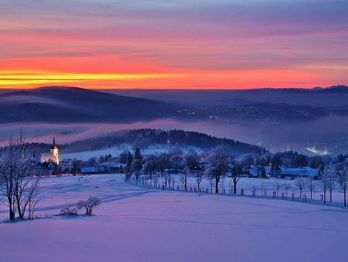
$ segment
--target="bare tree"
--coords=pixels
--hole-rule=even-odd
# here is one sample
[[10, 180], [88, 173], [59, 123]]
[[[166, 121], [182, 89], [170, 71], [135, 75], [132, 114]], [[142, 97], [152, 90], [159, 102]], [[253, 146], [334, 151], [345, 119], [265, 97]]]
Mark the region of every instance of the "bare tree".
[[255, 185], [253, 186], [252, 187], [252, 192], [253, 196], [256, 196], [257, 188]]
[[77, 210], [78, 209], [85, 208], [86, 215], [92, 215], [93, 211], [93, 209], [101, 204], [101, 200], [100, 199], [96, 197], [90, 196], [87, 200], [83, 201], [82, 200], [76, 203]]
[[15, 180], [15, 196], [18, 214], [19, 218], [24, 218], [28, 205], [30, 206], [31, 219], [38, 200], [37, 197], [39, 193], [40, 181], [40, 176], [37, 174], [33, 174], [34, 166], [29, 156], [26, 151], [26, 145], [22, 142], [17, 148], [19, 156], [17, 164], [17, 170]]
[[279, 196], [279, 193], [281, 189], [282, 185], [281, 180], [278, 178], [274, 178], [273, 180], [274, 188], [276, 191], [277, 196]]
[[40, 191], [39, 193], [40, 185], [40, 180], [38, 179], [36, 180], [35, 180], [33, 185], [32, 186], [29, 191], [28, 198], [28, 219], [34, 219], [35, 217], [35, 213], [36, 207], [39, 201], [39, 197]]
[[170, 166], [169, 163], [169, 158], [168, 154], [163, 153], [159, 155], [150, 155], [146, 157], [145, 162], [143, 168], [143, 170], [149, 180], [150, 179], [153, 183], [156, 188], [157, 186], [159, 178], [164, 176], [166, 187], [170, 179], [169, 175], [165, 175], [165, 173], [169, 174], [169, 170]]
[[236, 194], [237, 192], [237, 184], [240, 179], [240, 177], [242, 170], [241, 166], [239, 162], [234, 160], [233, 163], [233, 167], [231, 169], [231, 175], [233, 186], [233, 193]]
[[300, 198], [302, 197], [302, 193], [306, 186], [306, 179], [304, 177], [300, 176], [296, 178], [295, 181], [295, 186], [299, 189], [300, 193]]
[[27, 181], [22, 182], [22, 180], [19, 184], [19, 188], [20, 187], [16, 192], [16, 198], [18, 214], [19, 218], [24, 218], [26, 211], [28, 211], [28, 219], [34, 219], [34, 213], [39, 200], [38, 195], [39, 197], [40, 183], [40, 179], [39, 175], [34, 177], [28, 177], [24, 179]]
[[138, 159], [134, 158], [131, 164], [130, 171], [135, 176], [136, 180], [136, 184], [138, 184], [139, 179], [141, 172], [142, 168], [143, 168], [142, 164], [142, 160], [140, 159]]
[[130, 172], [132, 172], [136, 179], [136, 184], [138, 184], [141, 171], [143, 167], [143, 162], [142, 164], [143, 158], [141, 154], [140, 149], [137, 147], [135, 150], [134, 156], [130, 166]]
[[185, 160], [186, 166], [184, 174], [183, 173], [184, 179], [184, 185], [186, 191], [187, 189], [187, 179], [189, 174], [194, 174], [198, 171], [200, 170], [199, 163], [199, 159], [198, 155], [194, 152], [190, 152], [185, 156]]
[[73, 174], [75, 176], [80, 173], [81, 169], [82, 162], [81, 160], [77, 160], [76, 158], [71, 162], [70, 173]]
[[171, 188], [171, 186], [172, 186], [174, 182], [174, 178], [172, 177], [170, 172], [168, 172], [167, 176], [166, 174], [166, 179], [168, 183], [168, 187]]
[[229, 171], [229, 165], [228, 167], [229, 159], [228, 148], [225, 146], [218, 146], [214, 151], [212, 155], [210, 156], [209, 161], [210, 166], [209, 170], [209, 174], [211, 178], [215, 179], [215, 193], [217, 194], [219, 193], [219, 189], [218, 187], [220, 179], [223, 176]]
[[180, 148], [174, 148], [170, 150], [169, 154], [170, 158], [169, 163], [170, 161], [170, 168], [172, 168], [176, 174], [180, 168], [181, 170], [184, 165], [184, 159], [182, 151]]
[[310, 193], [310, 199], [313, 199], [313, 191], [315, 190], [316, 186], [315, 181], [313, 176], [308, 176], [307, 179], [307, 188], [309, 189]]
[[195, 177], [194, 175], [197, 185], [198, 191], [200, 191], [200, 185], [202, 181], [204, 176], [204, 172], [201, 170], [195, 172]]
[[10, 221], [14, 221], [17, 211], [19, 218], [24, 218], [26, 212], [29, 205], [30, 211], [29, 217], [33, 218], [34, 210], [38, 201], [37, 197], [39, 192], [40, 184], [39, 182], [40, 178], [39, 173], [35, 173], [35, 168], [27, 149], [27, 145], [24, 141], [22, 133], [16, 140], [11, 139], [8, 145], [0, 151], [0, 191], [2, 196], [5, 200], [9, 208], [9, 217]]
[[0, 169], [1, 189], [1, 193], [3, 198], [9, 209], [9, 220], [11, 221], [15, 220], [16, 212], [15, 203], [15, 183], [16, 161], [16, 157], [17, 155], [15, 151], [15, 143], [11, 140], [9, 145], [1, 152], [0, 163]]
[[344, 202], [344, 207], [348, 206], [347, 205], [347, 199], [346, 194], [347, 196], [348, 177], [348, 166], [346, 165], [344, 166], [338, 167], [336, 172], [337, 182], [339, 186], [343, 193], [344, 197], [343, 204]]
[[285, 183], [284, 186], [286, 197], [288, 197], [288, 192], [291, 187], [292, 186], [288, 183]]
[[143, 170], [148, 179], [152, 180], [152, 176], [156, 171], [156, 156], [154, 155], [148, 155], [145, 160], [145, 163], [143, 167]]
[[330, 197], [329, 199], [331, 203], [332, 201], [332, 196], [334, 189], [335, 191], [336, 185], [336, 168], [337, 167], [333, 166], [331, 171], [327, 173], [329, 174], [328, 181], [329, 198]]
[[320, 183], [323, 192], [324, 198], [324, 203], [326, 203], [326, 194], [329, 189], [330, 188], [331, 188], [333, 180], [333, 177], [335, 177], [335, 167], [332, 165], [328, 165], [322, 170], [321, 170], [319, 175]]

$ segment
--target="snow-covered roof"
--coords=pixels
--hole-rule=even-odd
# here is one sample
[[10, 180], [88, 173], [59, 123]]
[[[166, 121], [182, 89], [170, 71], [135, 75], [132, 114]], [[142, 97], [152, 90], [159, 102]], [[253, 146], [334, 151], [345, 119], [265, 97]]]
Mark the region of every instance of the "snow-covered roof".
[[99, 164], [101, 165], [101, 166], [113, 168], [118, 168], [122, 167], [122, 168], [126, 166], [127, 165], [119, 162], [104, 162]]
[[81, 167], [81, 172], [84, 173], [92, 173], [101, 171], [99, 167], [97, 166], [84, 166], [86, 167]]
[[[288, 176], [295, 176], [293, 177], [300, 176], [307, 176], [305, 177], [312, 176], [318, 176], [318, 174], [319, 170], [308, 167], [298, 168], [294, 168], [282, 167], [281, 170], [281, 175]], [[253, 166], [249, 171], [251, 176], [258, 176], [258, 171], [256, 166]], [[269, 166], [264, 166], [266, 174], [269, 174], [271, 169], [271, 167]]]
[[306, 167], [302, 168], [281, 168], [281, 173], [282, 175], [293, 176], [317, 176], [319, 171], [318, 169], [314, 169], [309, 167]]

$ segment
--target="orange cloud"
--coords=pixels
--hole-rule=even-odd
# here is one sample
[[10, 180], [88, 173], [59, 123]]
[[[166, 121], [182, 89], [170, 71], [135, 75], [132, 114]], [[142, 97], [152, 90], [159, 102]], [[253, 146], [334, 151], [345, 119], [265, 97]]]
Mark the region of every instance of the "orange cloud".
[[[87, 1], [80, 3], [73, 1], [20, 1], [12, 0], [3, 2], [0, 12], [1, 21], [0, 28], [0, 88], [19, 87], [33, 87], [45, 85], [76, 85], [84, 87], [98, 88], [246, 88], [269, 87], [311, 87], [321, 85], [344, 84], [348, 83], [348, 54], [347, 47], [348, 36], [345, 26], [348, 20], [344, 13], [346, 3], [333, 3], [323, 0], [318, 0], [321, 4], [310, 2], [306, 4], [286, 0], [270, 5], [261, 1], [240, 2], [231, 4], [223, 0], [202, 0], [199, 4], [192, 0], [175, 3], [163, 1], [152, 1], [146, 7], [135, 1]], [[318, 13], [322, 14], [320, 21], [316, 18]]]

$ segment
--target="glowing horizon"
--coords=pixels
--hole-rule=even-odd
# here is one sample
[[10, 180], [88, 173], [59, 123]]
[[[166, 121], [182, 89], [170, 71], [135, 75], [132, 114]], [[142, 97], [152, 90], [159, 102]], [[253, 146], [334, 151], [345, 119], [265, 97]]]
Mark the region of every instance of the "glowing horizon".
[[330, 1], [322, 0], [286, 0], [279, 2], [268, 0], [252, 0], [247, 2], [238, 0], [203, 0], [198, 2], [194, 0], [159, 1], [149, 0], [114, 1], [110, 0], [59, 0], [45, 1], [4, 0], [0, 2], [0, 88], [30, 88], [49, 85], [71, 85], [91, 88], [208, 89], [244, 89], [270, 87], [275, 88], [329, 86], [339, 84], [348, 84], [348, 18], [347, 13], [348, 3], [341, 0]]

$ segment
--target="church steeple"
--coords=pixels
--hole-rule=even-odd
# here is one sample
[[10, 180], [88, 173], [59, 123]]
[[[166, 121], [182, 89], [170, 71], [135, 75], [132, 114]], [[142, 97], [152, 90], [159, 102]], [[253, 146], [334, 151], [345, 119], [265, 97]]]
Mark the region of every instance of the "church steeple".
[[57, 144], [56, 146], [56, 142], [55, 137], [53, 137], [52, 144], [50, 148], [50, 152], [48, 156], [46, 157], [45, 161], [47, 162], [51, 162], [57, 165], [59, 165], [59, 150]]
[[50, 149], [54, 149], [57, 148], [56, 144], [55, 135], [53, 138], [52, 144], [50, 148]]

